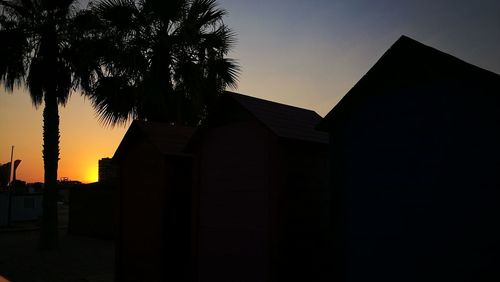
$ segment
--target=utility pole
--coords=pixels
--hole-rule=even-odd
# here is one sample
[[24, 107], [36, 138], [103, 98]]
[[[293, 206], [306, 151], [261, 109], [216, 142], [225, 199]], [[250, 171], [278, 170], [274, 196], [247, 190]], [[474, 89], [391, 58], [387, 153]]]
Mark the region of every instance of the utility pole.
[[9, 175], [8, 194], [8, 211], [7, 222], [7, 226], [10, 226], [11, 224], [12, 210], [12, 204], [13, 182], [12, 184], [13, 178], [14, 165], [13, 158], [14, 147], [12, 144], [11, 151], [11, 159]]
[[8, 185], [10, 189], [12, 185], [13, 177], [14, 166], [13, 157], [14, 147], [12, 144], [11, 149], [11, 156], [10, 165], [9, 178]]

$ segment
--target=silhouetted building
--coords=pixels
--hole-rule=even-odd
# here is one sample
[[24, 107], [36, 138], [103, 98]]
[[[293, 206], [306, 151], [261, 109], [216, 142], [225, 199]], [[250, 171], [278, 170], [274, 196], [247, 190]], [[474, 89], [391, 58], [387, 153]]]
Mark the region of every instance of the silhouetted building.
[[330, 281], [328, 273], [331, 269], [330, 251], [331, 231], [329, 226], [328, 165], [328, 135], [313, 128], [322, 118], [312, 111], [227, 92], [220, 99], [204, 126], [197, 129], [166, 124], [134, 121], [127, 132], [113, 158], [118, 165], [120, 178], [119, 193], [119, 225], [117, 242], [117, 281]]
[[183, 153], [184, 147], [193, 133], [193, 128], [160, 123], [133, 121], [113, 157], [119, 167], [118, 210], [119, 216], [116, 242], [116, 281], [192, 281], [194, 272], [193, 254], [192, 201], [192, 156]]
[[335, 219], [335, 261], [337, 281], [500, 281], [500, 122], [500, 77], [496, 74], [477, 67], [403, 36], [396, 42], [344, 97], [323, 120], [319, 127], [330, 133], [333, 214]]
[[98, 161], [98, 182], [105, 182], [109, 183], [118, 181], [117, 180], [117, 169], [113, 162], [111, 158], [103, 158]]
[[316, 112], [234, 93], [226, 92], [220, 99], [216, 108], [209, 116], [206, 125], [198, 130], [189, 146], [196, 158], [196, 193], [199, 203], [195, 205], [197, 218], [197, 246], [196, 253], [198, 272], [198, 281], [330, 281], [328, 274], [331, 262], [327, 258], [329, 233], [327, 181], [328, 166], [327, 155], [328, 135], [313, 128], [322, 120]]

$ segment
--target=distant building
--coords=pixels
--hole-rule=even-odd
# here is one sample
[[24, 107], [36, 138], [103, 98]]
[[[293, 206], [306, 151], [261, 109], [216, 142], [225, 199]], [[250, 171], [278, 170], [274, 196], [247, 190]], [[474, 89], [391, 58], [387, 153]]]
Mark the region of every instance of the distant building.
[[98, 182], [112, 182], [115, 180], [117, 176], [117, 172], [116, 168], [112, 162], [112, 158], [103, 158], [99, 160], [98, 165]]

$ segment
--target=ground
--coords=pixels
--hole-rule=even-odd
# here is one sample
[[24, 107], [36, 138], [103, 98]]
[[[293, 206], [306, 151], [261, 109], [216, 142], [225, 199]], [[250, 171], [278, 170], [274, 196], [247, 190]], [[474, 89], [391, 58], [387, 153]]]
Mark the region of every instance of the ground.
[[67, 234], [67, 207], [60, 206], [60, 245], [57, 250], [41, 252], [38, 248], [39, 231], [37, 222], [14, 223], [10, 228], [0, 228], [0, 281], [2, 281], [2, 276], [8, 280], [15, 282], [57, 282], [61, 281], [68, 282], [102, 282], [113, 281], [114, 269], [114, 246], [113, 241], [72, 236]]

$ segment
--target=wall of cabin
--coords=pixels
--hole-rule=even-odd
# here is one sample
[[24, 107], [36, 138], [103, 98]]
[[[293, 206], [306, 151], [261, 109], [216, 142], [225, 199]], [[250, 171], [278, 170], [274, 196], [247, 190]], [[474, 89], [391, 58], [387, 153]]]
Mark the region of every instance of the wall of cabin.
[[163, 278], [164, 256], [163, 226], [164, 220], [165, 182], [164, 176], [165, 166], [163, 156], [146, 140], [142, 140], [129, 148], [128, 153], [121, 162], [119, 170], [120, 176], [119, 201], [120, 211], [119, 228], [117, 244], [117, 281], [159, 281]]
[[499, 253], [500, 219], [500, 179], [499, 175], [500, 163], [500, 97], [483, 85], [461, 81], [422, 82], [397, 89], [384, 89], [381, 93], [374, 89], [356, 104], [346, 111], [341, 121], [337, 122], [331, 133], [332, 155], [332, 198], [337, 208], [333, 213], [337, 229], [342, 231], [336, 238], [337, 261], [344, 263], [338, 270], [346, 281], [365, 281], [372, 280], [395, 281], [492, 281], [500, 279], [497, 266], [500, 261]]
[[282, 252], [280, 258], [280, 281], [331, 281], [331, 260], [330, 256], [331, 243], [330, 203], [328, 174], [329, 170], [328, 149], [327, 144], [322, 144], [283, 139], [280, 143], [281, 160], [284, 171], [284, 183], [282, 199], [282, 236], [278, 243], [282, 245]]
[[235, 122], [230, 124], [212, 128], [203, 135], [198, 154], [200, 170], [199, 189], [199, 234], [198, 251], [199, 281], [268, 281], [269, 272], [270, 194], [271, 173], [273, 168], [269, 166], [269, 143], [271, 136], [269, 130], [254, 122]]

